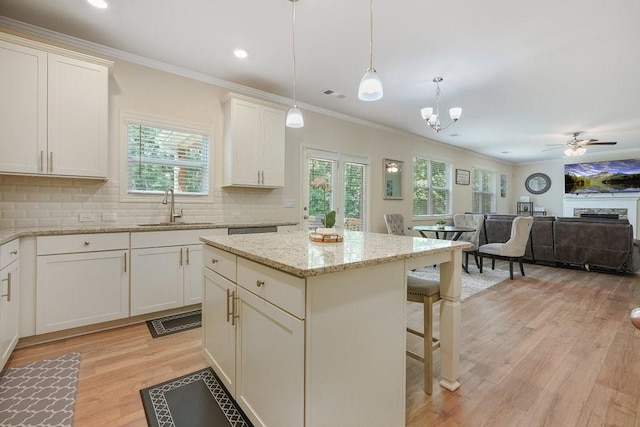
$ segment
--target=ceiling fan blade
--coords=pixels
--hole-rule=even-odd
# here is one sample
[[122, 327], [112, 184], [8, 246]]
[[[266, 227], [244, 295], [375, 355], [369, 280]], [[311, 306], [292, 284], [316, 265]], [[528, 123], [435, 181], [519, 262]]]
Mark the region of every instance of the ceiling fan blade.
[[596, 142], [597, 140], [592, 141], [594, 142], [588, 142], [582, 145], [615, 145], [618, 143], [616, 142]]
[[[565, 145], [559, 145], [561, 146], [557, 146], [550, 148], [542, 150], [542, 152], [543, 152], [559, 149], [563, 147]], [[548, 143], [547, 145], [549, 145]]]

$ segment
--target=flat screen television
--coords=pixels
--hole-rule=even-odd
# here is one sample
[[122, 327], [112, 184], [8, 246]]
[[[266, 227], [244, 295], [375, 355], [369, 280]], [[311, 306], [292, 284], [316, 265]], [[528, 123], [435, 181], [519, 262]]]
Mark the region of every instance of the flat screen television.
[[617, 193], [640, 192], [640, 159], [629, 159], [627, 160], [620, 160], [596, 162], [569, 164], [565, 164], [564, 168], [565, 184], [565, 194], [572, 194], [603, 193]]

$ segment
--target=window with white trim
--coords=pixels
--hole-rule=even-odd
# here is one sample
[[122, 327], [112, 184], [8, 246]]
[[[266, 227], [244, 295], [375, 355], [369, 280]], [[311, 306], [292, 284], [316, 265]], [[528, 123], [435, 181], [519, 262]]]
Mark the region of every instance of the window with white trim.
[[413, 214], [414, 218], [429, 216], [440, 216], [451, 215], [451, 164], [443, 161], [434, 160], [419, 156], [414, 156], [413, 163], [414, 168], [413, 177]]
[[205, 196], [209, 194], [209, 135], [188, 129], [181, 129], [145, 124], [132, 121], [126, 121], [127, 137], [127, 193], [132, 194], [162, 194], [168, 189], [173, 189], [176, 194], [186, 195]]
[[496, 211], [497, 189], [497, 172], [477, 168], [473, 168], [473, 183], [472, 206], [472, 211], [476, 213], [491, 213]]

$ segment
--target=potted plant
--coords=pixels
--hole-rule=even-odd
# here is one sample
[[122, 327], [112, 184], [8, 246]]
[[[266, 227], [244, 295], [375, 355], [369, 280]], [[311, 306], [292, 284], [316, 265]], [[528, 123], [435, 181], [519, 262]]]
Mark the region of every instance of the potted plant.
[[445, 226], [447, 222], [447, 221], [443, 219], [440, 219], [436, 221], [436, 223], [437, 227], [443, 229]]

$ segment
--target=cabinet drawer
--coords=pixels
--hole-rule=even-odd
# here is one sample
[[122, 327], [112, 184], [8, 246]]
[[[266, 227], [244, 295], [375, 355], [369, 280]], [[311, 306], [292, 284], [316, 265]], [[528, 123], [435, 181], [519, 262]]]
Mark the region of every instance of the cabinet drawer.
[[204, 244], [203, 257], [203, 266], [212, 270], [233, 282], [236, 282], [236, 255], [230, 253]]
[[37, 255], [90, 252], [110, 250], [125, 249], [129, 249], [129, 233], [97, 233], [93, 234], [81, 234], [37, 237]]
[[181, 246], [201, 243], [200, 236], [215, 235], [228, 235], [227, 228], [218, 228], [216, 229], [203, 229], [181, 230], [154, 231], [142, 232], [131, 232], [131, 249], [140, 248], [170, 246]]
[[243, 258], [238, 258], [237, 267], [237, 284], [253, 293], [258, 295], [275, 305], [301, 319], [305, 318], [305, 279], [299, 278]]
[[18, 252], [19, 246], [19, 238], [12, 241], [4, 244], [0, 246], [0, 269], [5, 267], [18, 258], [19, 254]]

